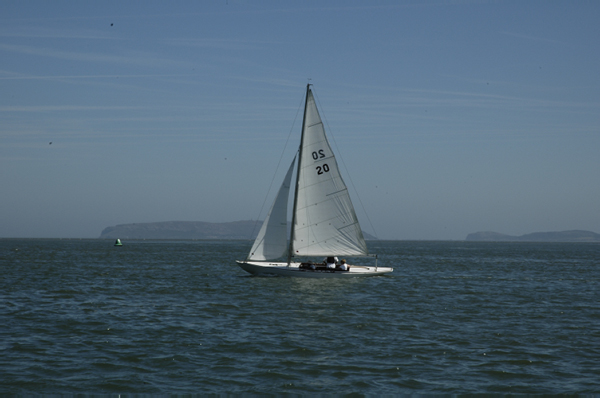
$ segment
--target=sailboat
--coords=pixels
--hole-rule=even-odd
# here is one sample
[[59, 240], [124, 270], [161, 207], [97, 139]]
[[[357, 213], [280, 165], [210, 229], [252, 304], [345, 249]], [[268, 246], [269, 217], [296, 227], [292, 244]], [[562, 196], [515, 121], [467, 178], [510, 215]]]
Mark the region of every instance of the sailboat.
[[[341, 278], [383, 275], [392, 272], [392, 267], [377, 267], [377, 256], [375, 256], [375, 265], [350, 265], [346, 270], [341, 267], [328, 268], [322, 258], [361, 257], [370, 256], [347, 188], [338, 169], [338, 165], [327, 139], [322, 121], [317, 108], [310, 84], [307, 84], [300, 147], [289, 168], [272, 206], [265, 219], [254, 243], [246, 259], [236, 263], [244, 270], [254, 275], [272, 275], [311, 278]], [[294, 166], [297, 161], [293, 206], [291, 235], [288, 243], [287, 210]], [[321, 257], [315, 261], [302, 261], [298, 258]]]

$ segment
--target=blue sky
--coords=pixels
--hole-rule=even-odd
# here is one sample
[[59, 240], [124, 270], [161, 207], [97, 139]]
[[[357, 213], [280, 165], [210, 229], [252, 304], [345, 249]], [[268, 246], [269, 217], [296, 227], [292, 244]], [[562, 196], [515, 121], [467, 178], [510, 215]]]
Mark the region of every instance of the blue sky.
[[300, 1], [294, 2], [221, 0], [162, 2], [132, 1], [38, 1], [2, 2], [0, 12], [0, 237], [98, 237], [105, 227], [120, 224], [179, 220], [221, 222], [262, 218], [298, 145], [301, 107], [306, 83], [310, 78], [334, 149], [338, 155], [364, 230], [383, 239], [464, 239], [468, 233], [487, 230], [516, 235], [539, 231], [582, 229], [600, 232], [600, 2], [590, 1]]

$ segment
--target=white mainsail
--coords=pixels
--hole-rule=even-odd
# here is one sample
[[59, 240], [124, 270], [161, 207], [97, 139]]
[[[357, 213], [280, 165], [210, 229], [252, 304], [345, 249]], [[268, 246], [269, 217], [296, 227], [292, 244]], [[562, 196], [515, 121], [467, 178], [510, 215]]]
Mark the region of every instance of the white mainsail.
[[292, 256], [363, 256], [368, 255], [367, 247], [346, 186], [341, 177], [336, 160], [327, 139], [322, 121], [311, 90], [307, 88], [307, 94], [303, 135], [300, 152], [295, 211], [293, 230]]
[[249, 260], [269, 260], [278, 258], [286, 254], [288, 249], [287, 240], [287, 210], [289, 193], [293, 168], [296, 159], [294, 158], [287, 173], [274, 202], [264, 221], [248, 257]]

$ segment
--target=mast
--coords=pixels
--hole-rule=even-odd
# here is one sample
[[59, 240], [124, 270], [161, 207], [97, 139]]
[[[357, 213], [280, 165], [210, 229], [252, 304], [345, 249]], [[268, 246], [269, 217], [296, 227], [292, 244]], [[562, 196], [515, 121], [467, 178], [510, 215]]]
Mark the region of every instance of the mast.
[[289, 245], [287, 262], [289, 267], [294, 252], [293, 244], [295, 236], [294, 228], [296, 220], [296, 213], [298, 198], [298, 193], [300, 172], [302, 165], [302, 161], [304, 138], [305, 127], [306, 119], [308, 96], [310, 92], [310, 88], [311, 84], [309, 82], [307, 85], [306, 92], [305, 105], [303, 117], [301, 137], [297, 167], [296, 186], [294, 193], [294, 199], [292, 213], [291, 233]]

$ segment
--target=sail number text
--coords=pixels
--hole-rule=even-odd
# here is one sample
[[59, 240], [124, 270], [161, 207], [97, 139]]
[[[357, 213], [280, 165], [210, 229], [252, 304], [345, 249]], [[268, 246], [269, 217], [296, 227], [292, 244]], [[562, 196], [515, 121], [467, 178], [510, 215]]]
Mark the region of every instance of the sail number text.
[[318, 160], [320, 158], [324, 158], [327, 156], [323, 153], [325, 152], [321, 149], [320, 150], [312, 152], [312, 156], [314, 160]]
[[330, 171], [329, 166], [326, 164], [321, 165], [323, 166], [317, 166], [316, 168], [318, 176], [319, 175]]
[[[314, 160], [319, 160], [317, 159], [325, 158], [326, 156], [323, 149], [320, 149], [320, 150], [312, 152], [312, 156]], [[316, 168], [318, 176], [319, 175], [330, 171], [330, 167], [326, 164], [321, 165], [323, 166], [317, 166]]]

